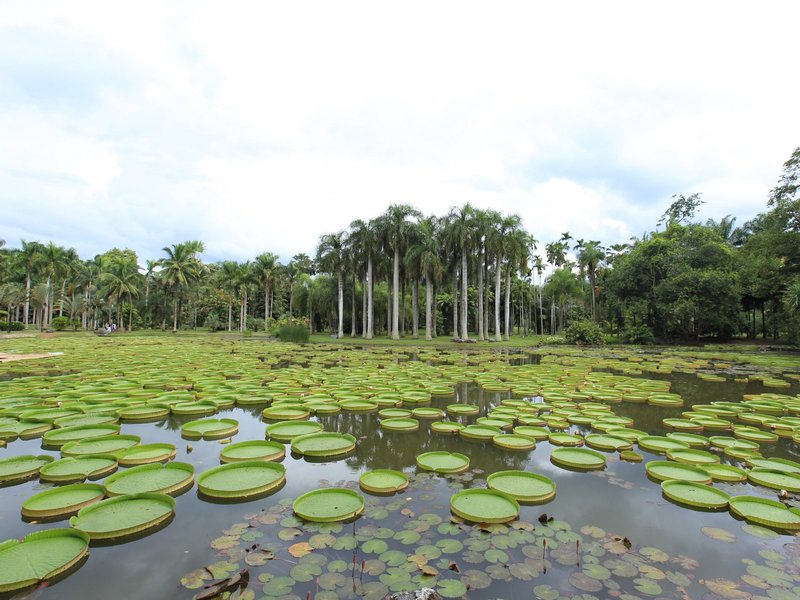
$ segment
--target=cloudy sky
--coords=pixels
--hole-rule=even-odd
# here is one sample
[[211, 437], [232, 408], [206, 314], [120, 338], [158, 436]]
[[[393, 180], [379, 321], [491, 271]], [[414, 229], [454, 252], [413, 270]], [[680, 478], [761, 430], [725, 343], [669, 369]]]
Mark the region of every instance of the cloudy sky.
[[568, 230], [574, 237], [616, 243], [651, 230], [676, 193], [703, 192], [702, 218], [735, 215], [740, 224], [762, 210], [787, 158], [800, 143], [796, 46], [799, 2], [464, 2], [352, 2], [52, 1], [4, 1], [0, 15], [0, 238], [17, 247], [20, 239], [58, 242], [89, 257], [115, 246], [134, 248], [142, 261], [160, 256], [162, 246], [194, 238], [206, 243], [205, 261], [246, 260], [268, 250], [287, 260], [297, 252], [312, 254], [320, 234], [346, 228], [353, 219], [377, 217], [390, 203], [408, 203], [431, 215], [465, 203], [518, 214], [542, 246]]

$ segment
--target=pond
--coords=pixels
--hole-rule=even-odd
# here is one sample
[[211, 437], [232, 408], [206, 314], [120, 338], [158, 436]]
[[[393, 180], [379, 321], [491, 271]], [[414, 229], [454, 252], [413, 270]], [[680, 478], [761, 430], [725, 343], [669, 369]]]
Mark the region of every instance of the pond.
[[[250, 499], [216, 500], [200, 493], [196, 484], [175, 496], [174, 516], [143, 535], [91, 542], [89, 556], [56, 581], [17, 593], [19, 598], [191, 598], [216, 582], [231, 598], [381, 598], [398, 591], [434, 587], [445, 597], [504, 598], [800, 598], [800, 546], [790, 528], [800, 526], [800, 517], [791, 511], [786, 529], [742, 519], [726, 508], [702, 510], [665, 497], [658, 479], [647, 475], [646, 464], [667, 459], [661, 446], [680, 430], [706, 449], [697, 459], [744, 468], [757, 456], [783, 460], [761, 466], [791, 470], [800, 453], [793, 438], [800, 407], [797, 358], [728, 348], [657, 350], [552, 348], [513, 354], [504, 351], [385, 347], [298, 346], [203, 337], [119, 336], [115, 338], [71, 338], [3, 340], [0, 351], [63, 351], [63, 356], [0, 365], [0, 434], [9, 442], [0, 451], [0, 460], [26, 455], [62, 457], [51, 432], [24, 440], [6, 432], [19, 420], [48, 419], [29, 411], [42, 409], [109, 415], [146, 405], [170, 408], [169, 415], [141, 423], [122, 418], [117, 435], [138, 435], [141, 444], [171, 444], [176, 452], [170, 462], [191, 464], [196, 478], [220, 464], [220, 452], [240, 441], [265, 439], [275, 421], [261, 417], [267, 407], [310, 408], [307, 420], [355, 438], [355, 449], [330, 459], [295, 454], [285, 441], [285, 483]], [[462, 519], [451, 512], [451, 498], [464, 489], [486, 489], [489, 475], [508, 470], [539, 474], [556, 485], [555, 497], [535, 504], [520, 502], [518, 515], [503, 523], [491, 523], [491, 515]], [[46, 522], [20, 515], [23, 502], [55, 485], [35, 478], [0, 487], [0, 541], [23, 537], [35, 531], [69, 528], [68, 518]], [[363, 514], [344, 522], [312, 523], [294, 515], [293, 500], [310, 491], [328, 488], [351, 489], [364, 499]], [[752, 496], [798, 504], [795, 487], [787, 492], [750, 481], [730, 482], [714, 477], [711, 487], [731, 497]], [[558, 465], [552, 451], [590, 442], [605, 459], [605, 467], [590, 471]], [[407, 489], [379, 496], [359, 488], [360, 475], [379, 469], [398, 470], [409, 478]], [[236, 420], [239, 430], [221, 439], [187, 439], [184, 424], [207, 418]], [[417, 466], [417, 456], [435, 451], [463, 454], [470, 461], [465, 471], [439, 474]], [[419, 421], [416, 431], [390, 430], [375, 408], [363, 403], [372, 399], [387, 407], [440, 409], [396, 416]], [[485, 440], [433, 431], [439, 421], [481, 426], [470, 430]], [[492, 441], [492, 427], [507, 423], [527, 435]], [[632, 444], [633, 457], [608, 447], [594, 433]], [[455, 405], [475, 407], [477, 414], [460, 414]]]

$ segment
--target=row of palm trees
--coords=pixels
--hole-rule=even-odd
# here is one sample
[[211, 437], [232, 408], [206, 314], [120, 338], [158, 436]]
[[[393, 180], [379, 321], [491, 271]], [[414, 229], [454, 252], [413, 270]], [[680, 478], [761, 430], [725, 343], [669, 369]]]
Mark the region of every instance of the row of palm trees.
[[[284, 266], [277, 255], [267, 251], [246, 262], [226, 260], [208, 265], [201, 260], [204, 244], [194, 239], [162, 248], [163, 255], [141, 266], [134, 251], [114, 249], [88, 260], [82, 260], [74, 249], [23, 240], [19, 249], [0, 248], [0, 306], [6, 309], [9, 320], [44, 329], [50, 327], [55, 317], [67, 317], [74, 326], [92, 330], [114, 321], [123, 330], [136, 326], [178, 329], [186, 325], [214, 324], [217, 329], [244, 330], [257, 324], [268, 329], [274, 317], [307, 317], [313, 332], [315, 325], [333, 327], [336, 337], [343, 337], [345, 316], [350, 313], [351, 335], [372, 339], [383, 322], [388, 336], [396, 340], [410, 328], [412, 336], [437, 337], [445, 312], [454, 337], [501, 340], [510, 336], [515, 325], [544, 333], [547, 319], [552, 332], [564, 326], [568, 305], [582, 296], [595, 319], [600, 317], [595, 305], [598, 274], [607, 255], [598, 242], [578, 240], [573, 248], [569, 234], [546, 246], [546, 260], [554, 271], [544, 284], [545, 260], [534, 253], [537, 242], [524, 228], [519, 216], [474, 208], [468, 204], [453, 208], [444, 216], [426, 216], [408, 204], [394, 204], [374, 220], [354, 219], [347, 230], [321, 235], [314, 257], [298, 253]], [[376, 316], [376, 297], [386, 309], [385, 319]], [[544, 301], [550, 305], [550, 316], [545, 316]], [[538, 286], [530, 280], [534, 272], [538, 274]], [[345, 290], [350, 296], [346, 311]]]

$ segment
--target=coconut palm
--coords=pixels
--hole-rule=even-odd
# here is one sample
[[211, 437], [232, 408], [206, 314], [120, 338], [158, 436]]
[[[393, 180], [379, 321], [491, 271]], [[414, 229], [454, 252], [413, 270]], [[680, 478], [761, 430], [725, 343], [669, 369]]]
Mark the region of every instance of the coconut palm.
[[345, 246], [346, 244], [346, 233], [342, 231], [336, 233], [323, 235], [320, 239], [316, 253], [316, 261], [321, 271], [336, 275], [338, 290], [338, 327], [337, 338], [344, 338], [343, 322], [344, 304], [344, 277], [343, 272], [345, 264], [346, 254]]
[[203, 267], [198, 255], [205, 249], [201, 241], [192, 240], [161, 248], [168, 255], [159, 261], [162, 268], [160, 275], [167, 289], [173, 294], [173, 332], [177, 331], [178, 321], [178, 306], [181, 296], [200, 280]]

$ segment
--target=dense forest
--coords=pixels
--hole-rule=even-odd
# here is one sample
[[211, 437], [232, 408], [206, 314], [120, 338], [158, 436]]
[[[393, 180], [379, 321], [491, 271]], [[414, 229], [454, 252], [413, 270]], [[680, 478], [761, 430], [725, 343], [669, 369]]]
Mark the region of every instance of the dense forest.
[[442, 216], [426, 216], [410, 205], [393, 205], [373, 221], [354, 220], [347, 230], [322, 235], [312, 255], [298, 254], [283, 265], [276, 254], [265, 252], [244, 263], [228, 260], [208, 265], [200, 259], [205, 247], [201, 241], [187, 241], [164, 247], [162, 256], [144, 262], [130, 249], [112, 249], [89, 260], [52, 242], [22, 241], [19, 248], [0, 246], [0, 313], [10, 329], [96, 329], [114, 321], [120, 330], [147, 328], [206, 328], [211, 330], [270, 331], [287, 322], [336, 335], [434, 338], [443, 334], [465, 340], [502, 340], [514, 335], [567, 333], [567, 339], [600, 340], [600, 334], [635, 343], [675, 340], [759, 338], [798, 342], [800, 332], [800, 150], [795, 149], [767, 201], [766, 211], [738, 227], [732, 215], [700, 222], [695, 218], [702, 194], [676, 195], [652, 232], [623, 244], [604, 245], [598, 240], [575, 239], [568, 232], [542, 245], [517, 217], [463, 205]]

